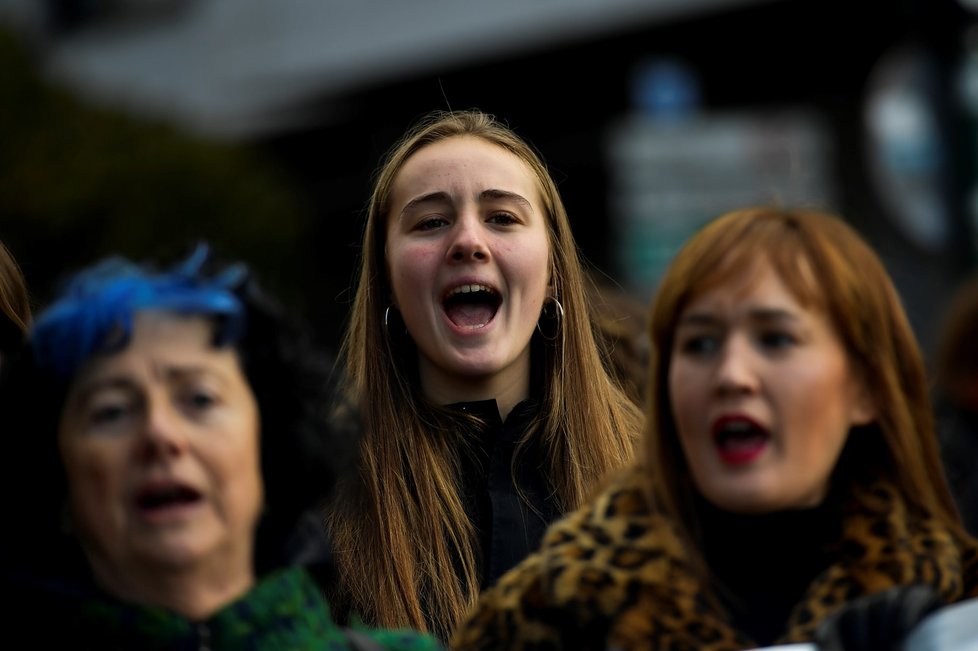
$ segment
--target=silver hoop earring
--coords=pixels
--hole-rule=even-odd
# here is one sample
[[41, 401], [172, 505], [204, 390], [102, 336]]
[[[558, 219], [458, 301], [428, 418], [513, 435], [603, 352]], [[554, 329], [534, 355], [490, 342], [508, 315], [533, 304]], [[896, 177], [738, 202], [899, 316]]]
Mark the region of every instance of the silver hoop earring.
[[[558, 322], [558, 328], [562, 323], [564, 316], [564, 310], [561, 304], [558, 299], [552, 298], [553, 303], [555, 304], [557, 311], [556, 317]], [[547, 338], [540, 324], [539, 318], [536, 325], [536, 328], [540, 334]], [[541, 318], [543, 315], [543, 310], [541, 313]]]
[[389, 325], [389, 315], [392, 305], [390, 305], [385, 309], [384, 316], [384, 323], [385, 329], [388, 329]]
[[561, 303], [560, 304], [559, 300], [555, 297], [552, 299], [557, 308], [558, 313], [560, 318], [563, 319], [564, 315], [564, 310]]

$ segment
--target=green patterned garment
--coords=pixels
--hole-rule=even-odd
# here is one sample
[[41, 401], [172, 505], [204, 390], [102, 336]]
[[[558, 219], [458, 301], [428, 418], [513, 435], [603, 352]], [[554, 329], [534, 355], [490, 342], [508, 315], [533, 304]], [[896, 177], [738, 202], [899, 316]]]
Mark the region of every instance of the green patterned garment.
[[[271, 573], [242, 598], [230, 604], [205, 622], [192, 622], [165, 609], [129, 605], [98, 600], [88, 601], [83, 604], [70, 628], [79, 648], [164, 650], [187, 649], [221, 651], [296, 651], [305, 650], [348, 651], [356, 649], [345, 631], [332, 621], [328, 607], [317, 586], [303, 569], [293, 568]], [[361, 629], [358, 636], [368, 638], [380, 649], [391, 651], [436, 651], [442, 648], [434, 638], [409, 630], [397, 631]]]

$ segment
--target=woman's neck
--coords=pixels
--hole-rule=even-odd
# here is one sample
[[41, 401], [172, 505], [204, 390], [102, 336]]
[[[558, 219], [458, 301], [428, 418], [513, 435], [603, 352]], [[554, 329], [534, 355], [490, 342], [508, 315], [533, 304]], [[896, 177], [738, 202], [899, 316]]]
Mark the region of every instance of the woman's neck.
[[817, 506], [757, 515], [736, 514], [719, 509], [698, 495], [696, 502], [696, 512], [701, 527], [699, 535], [705, 560], [715, 584], [718, 596], [728, 609], [736, 627], [745, 632], [761, 644], [771, 644], [783, 631], [790, 613], [813, 580], [831, 561], [831, 547], [838, 539], [841, 529], [841, 508], [833, 495]]
[[144, 563], [134, 563], [133, 567], [113, 568], [91, 555], [89, 559], [95, 581], [102, 589], [123, 601], [164, 608], [177, 613], [193, 621], [205, 620], [222, 608], [247, 593], [254, 586], [254, 576], [250, 566], [235, 568], [225, 561], [220, 567], [197, 565], [175, 568], [171, 565], [148, 565]]
[[516, 405], [529, 397], [529, 365], [518, 364], [488, 376], [472, 377], [449, 376], [433, 368], [422, 360], [420, 367], [421, 386], [426, 396], [435, 403], [442, 405], [495, 399], [501, 418], [504, 422], [509, 414]]

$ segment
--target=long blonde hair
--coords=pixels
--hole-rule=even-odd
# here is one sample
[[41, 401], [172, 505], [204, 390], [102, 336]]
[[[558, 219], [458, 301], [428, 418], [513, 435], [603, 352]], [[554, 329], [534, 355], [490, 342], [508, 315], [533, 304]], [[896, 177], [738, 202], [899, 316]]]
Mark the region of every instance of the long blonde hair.
[[865, 481], [882, 477], [894, 482], [910, 506], [944, 521], [956, 533], [964, 535], [940, 461], [922, 355], [895, 289], [880, 259], [855, 231], [836, 216], [814, 211], [759, 207], [729, 213], [712, 222], [693, 237], [677, 255], [660, 284], [651, 315], [652, 355], [645, 457], [650, 469], [652, 498], [680, 527], [683, 534], [694, 544], [697, 525], [691, 518], [690, 500], [692, 488], [670, 406], [668, 376], [677, 323], [684, 309], [694, 298], [754, 265], [759, 258], [766, 259], [802, 305], [815, 307], [825, 312], [859, 373], [865, 378], [878, 418], [858, 433], [858, 457], [846, 465], [853, 471], [844, 480]]
[[580, 505], [603, 477], [632, 459], [642, 416], [608, 375], [591, 322], [582, 267], [558, 191], [544, 165], [529, 145], [493, 118], [477, 111], [432, 114], [407, 133], [388, 155], [377, 176], [368, 209], [357, 289], [342, 353], [352, 401], [360, 409], [364, 430], [358, 480], [344, 484], [326, 517], [339, 570], [339, 591], [333, 598], [340, 610], [345, 609], [378, 626], [405, 626], [432, 631], [445, 639], [478, 595], [477, 538], [460, 496], [457, 457], [459, 423], [423, 397], [416, 371], [416, 351], [410, 339], [384, 326], [391, 290], [384, 252], [390, 190], [405, 161], [423, 147], [454, 136], [472, 136], [503, 148], [524, 162], [536, 177], [547, 219], [552, 285], [564, 311], [545, 308], [540, 318], [554, 336], [533, 335], [533, 376], [542, 378], [542, 411], [523, 441], [536, 436], [548, 462], [550, 482], [564, 510]]

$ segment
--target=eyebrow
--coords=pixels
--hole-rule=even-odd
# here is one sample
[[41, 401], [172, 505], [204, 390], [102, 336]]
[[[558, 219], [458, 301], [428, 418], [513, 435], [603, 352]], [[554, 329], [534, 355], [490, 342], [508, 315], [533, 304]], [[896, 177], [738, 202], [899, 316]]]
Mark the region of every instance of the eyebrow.
[[479, 194], [480, 201], [488, 199], [493, 200], [509, 200], [517, 202], [526, 208], [532, 211], [532, 205], [526, 198], [516, 193], [497, 189], [488, 189]]
[[451, 203], [447, 193], [439, 191], [426, 194], [415, 198], [407, 202], [400, 212], [401, 216], [402, 215], [416, 208], [421, 205], [433, 203]]
[[[84, 401], [96, 393], [103, 390], [136, 390], [138, 383], [123, 374], [118, 375], [112, 375], [102, 378], [97, 378], [87, 382], [81, 386], [77, 394], [77, 399]], [[189, 377], [206, 376], [215, 378], [221, 382], [227, 382], [222, 373], [204, 366], [192, 365], [190, 366], [179, 366], [163, 368], [162, 373], [166, 381], [181, 380]]]
[[[448, 193], [442, 191], [438, 191], [419, 196], [407, 202], [400, 212], [401, 216], [422, 205], [436, 203], [447, 204], [451, 204], [451, 199]], [[525, 197], [513, 192], [497, 189], [488, 189], [481, 192], [478, 196], [479, 201], [494, 200], [507, 200], [514, 201], [532, 212], [532, 204]]]
[[[794, 322], [799, 320], [797, 315], [791, 311], [779, 308], [757, 308], [749, 310], [748, 315], [749, 319], [755, 321], [769, 322], [776, 321], [789, 321]], [[716, 325], [722, 322], [722, 319], [709, 313], [701, 312], [694, 312], [681, 318], [676, 327], [687, 325], [695, 326], [699, 325], [703, 326]]]

